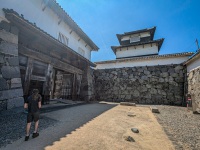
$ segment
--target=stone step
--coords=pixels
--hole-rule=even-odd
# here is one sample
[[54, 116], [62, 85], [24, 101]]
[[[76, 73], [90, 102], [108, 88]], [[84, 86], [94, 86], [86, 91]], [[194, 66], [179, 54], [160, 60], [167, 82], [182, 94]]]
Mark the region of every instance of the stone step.
[[153, 114], [154, 113], [160, 113], [158, 108], [154, 106], [150, 106], [150, 108]]
[[136, 106], [136, 104], [135, 103], [127, 102], [120, 102], [120, 105], [129, 106]]

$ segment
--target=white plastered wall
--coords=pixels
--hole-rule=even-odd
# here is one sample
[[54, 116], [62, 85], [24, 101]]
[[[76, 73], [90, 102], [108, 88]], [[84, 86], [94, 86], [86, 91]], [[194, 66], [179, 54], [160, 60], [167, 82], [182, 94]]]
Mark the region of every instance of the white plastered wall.
[[5, 20], [5, 16], [3, 10], [2, 12], [2, 8], [5, 8], [12, 9], [18, 13], [19, 15], [23, 14], [24, 18], [33, 23], [36, 23], [36, 26], [43, 30], [55, 38], [58, 39], [58, 37], [59, 31], [69, 39], [68, 46], [75, 51], [78, 52], [78, 48], [81, 47], [85, 52], [85, 56], [89, 61], [91, 58], [91, 47], [87, 46], [85, 46], [86, 44], [82, 38], [79, 42], [79, 36], [74, 32], [70, 33], [71, 30], [67, 24], [62, 21], [58, 26], [59, 19], [57, 15], [48, 7], [43, 11], [42, 10], [44, 6], [43, 0], [0, 0], [0, 21]]
[[146, 59], [136, 60], [132, 60], [122, 61], [118, 60], [104, 63], [98, 63], [98, 62], [96, 63], [97, 65], [95, 69], [102, 69], [119, 68], [128, 67], [145, 66], [150, 66], [163, 65], [176, 64], [180, 64], [187, 60], [188, 58], [188, 56], [181, 56], [183, 57], [179, 57], [163, 58]]
[[128, 50], [127, 47], [119, 48], [116, 49], [116, 58], [130, 57], [135, 56], [149, 55], [154, 54], [158, 54], [158, 45], [157, 47], [156, 43], [152, 43], [152, 44], [139, 45], [134, 47], [135, 46], [128, 47]]

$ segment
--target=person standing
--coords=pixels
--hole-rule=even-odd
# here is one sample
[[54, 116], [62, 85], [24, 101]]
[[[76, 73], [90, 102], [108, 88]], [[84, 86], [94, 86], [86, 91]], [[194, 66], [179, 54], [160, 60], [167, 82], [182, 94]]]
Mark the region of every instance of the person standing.
[[41, 107], [41, 103], [42, 99], [41, 95], [39, 94], [39, 90], [37, 89], [33, 89], [32, 93], [27, 99], [24, 104], [24, 108], [26, 109], [28, 108], [27, 120], [26, 131], [25, 141], [28, 141], [30, 134], [29, 135], [31, 124], [31, 122], [34, 121], [35, 123], [35, 129], [33, 133], [32, 137], [35, 138], [39, 136], [38, 130], [39, 120], [39, 113], [40, 113], [39, 111]]

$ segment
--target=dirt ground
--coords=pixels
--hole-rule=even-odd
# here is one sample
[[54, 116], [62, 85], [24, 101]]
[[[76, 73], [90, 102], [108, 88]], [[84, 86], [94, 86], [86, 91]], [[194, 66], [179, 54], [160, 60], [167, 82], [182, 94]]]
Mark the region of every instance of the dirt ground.
[[[174, 146], [173, 146], [171, 141], [170, 141], [160, 125], [157, 121], [154, 115], [153, 115], [148, 107], [144, 107], [124, 106], [119, 105], [105, 112], [92, 120], [83, 126], [62, 138], [58, 141], [54, 142], [53, 145], [43, 148], [46, 150], [76, 150], [80, 149], [85, 150], [135, 150], [174, 150]], [[131, 136], [136, 142], [130, 142], [125, 140], [126, 136]], [[133, 133], [130, 128], [135, 128], [139, 129], [139, 133]]]

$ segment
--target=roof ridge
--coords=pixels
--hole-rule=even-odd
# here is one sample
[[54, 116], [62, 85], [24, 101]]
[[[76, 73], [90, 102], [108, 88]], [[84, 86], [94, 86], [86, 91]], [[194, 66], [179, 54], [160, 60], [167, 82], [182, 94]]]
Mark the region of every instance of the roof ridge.
[[123, 61], [136, 60], [145, 59], [160, 58], [168, 57], [172, 56], [170, 57], [175, 56], [182, 56], [186, 55], [187, 56], [192, 56], [190, 55], [194, 54], [194, 52], [181, 52], [183, 53], [178, 53], [168, 54], [158, 55], [144, 56], [137, 57], [125, 58], [118, 59], [105, 61], [93, 62], [96, 64], [106, 63], [110, 62]]

